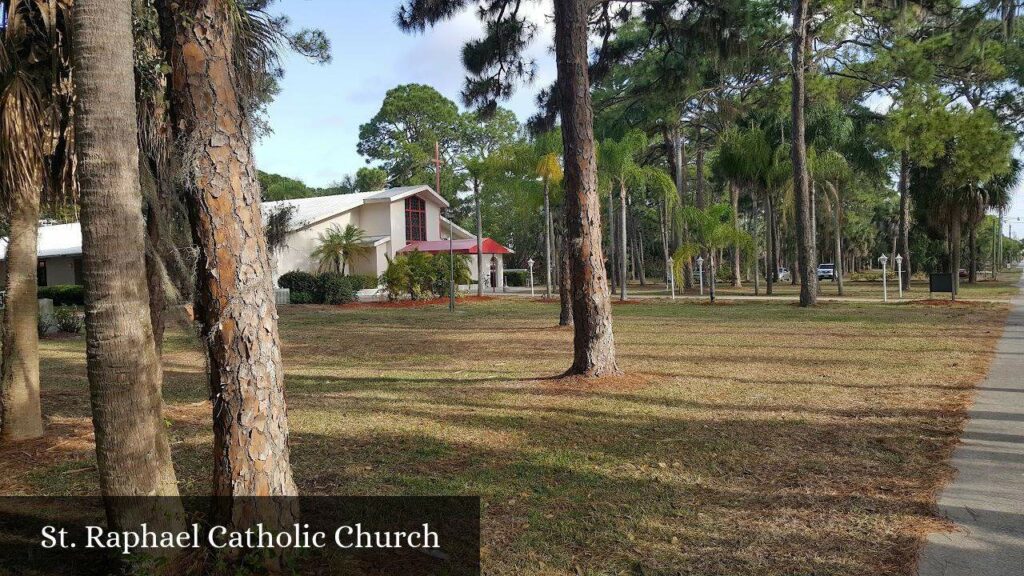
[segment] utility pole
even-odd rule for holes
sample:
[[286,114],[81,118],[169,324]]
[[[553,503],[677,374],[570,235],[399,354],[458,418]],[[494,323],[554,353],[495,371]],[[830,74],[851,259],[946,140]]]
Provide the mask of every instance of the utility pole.
[[[449,308],[453,313],[455,309],[455,288],[453,238],[454,234],[454,217],[452,207],[449,206],[448,216],[449,222],[449,242],[450,276],[450,288]],[[440,179],[440,167],[441,165],[439,151],[439,142],[435,140],[435,184],[436,192],[441,196]]]

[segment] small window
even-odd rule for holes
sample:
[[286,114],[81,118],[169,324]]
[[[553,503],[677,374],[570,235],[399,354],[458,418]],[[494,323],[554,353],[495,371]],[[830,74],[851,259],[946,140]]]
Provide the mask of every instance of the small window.
[[39,260],[37,267],[37,285],[41,287],[47,286],[47,271],[46,262],[43,260]]
[[411,196],[405,200],[406,234],[406,238],[407,242],[422,241],[426,241],[426,212],[425,201],[421,198],[417,196]]

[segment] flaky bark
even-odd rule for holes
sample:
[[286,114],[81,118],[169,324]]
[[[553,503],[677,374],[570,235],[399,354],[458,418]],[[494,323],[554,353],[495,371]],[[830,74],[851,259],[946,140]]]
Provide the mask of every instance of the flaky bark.
[[791,99],[792,127],[792,152],[798,261],[801,278],[800,307],[815,306],[817,299],[816,248],[814,237],[811,194],[807,164],[805,113],[806,95],[805,76],[807,61],[808,12],[809,0],[792,0],[793,26],[792,53],[792,95]]
[[135,528],[142,521],[159,530],[184,529],[184,517],[179,501],[115,498],[122,496],[178,496],[178,491],[162,414],[162,373],[151,326],[144,254],[144,231],[139,180],[137,131],[135,111],[130,0],[78,0],[75,10],[74,61],[76,72],[76,111],[75,120],[80,188],[87,340],[87,361],[101,492],[106,498],[108,520],[113,529]]
[[[227,0],[168,0],[161,4],[161,19],[170,43],[171,97],[178,148],[192,152],[185,169],[189,170],[193,209],[193,237],[201,252],[198,270],[197,316],[201,321],[209,361],[214,430],[214,469],[213,490],[214,496],[289,496],[297,493],[289,461],[288,428],[280,343],[270,264],[260,211],[260,190],[251,149],[251,129],[240,92],[241,83],[230,56],[234,38]],[[233,509],[215,511],[222,521],[244,528],[258,521],[277,526],[289,524],[297,514],[293,501],[279,500],[281,508],[249,508],[250,500],[218,499]]]
[[43,434],[40,400],[38,333],[37,245],[40,205],[39,191],[42,185],[42,165],[34,171],[39,178],[35,183],[26,186],[11,198],[9,241],[6,258],[6,301],[3,313],[3,346],[2,377],[0,381],[0,442],[15,441],[38,437]]
[[601,217],[596,182],[596,165],[591,97],[589,86],[587,41],[590,3],[586,0],[555,0],[555,46],[565,162],[565,195],[567,242],[570,258],[574,329],[574,361],[566,375],[598,376],[617,372],[609,293],[601,245]]
[[560,231],[560,239],[559,262],[560,268],[558,276],[560,305],[559,326],[569,326],[573,325],[572,306],[571,268],[569,254],[565,243],[564,232]]

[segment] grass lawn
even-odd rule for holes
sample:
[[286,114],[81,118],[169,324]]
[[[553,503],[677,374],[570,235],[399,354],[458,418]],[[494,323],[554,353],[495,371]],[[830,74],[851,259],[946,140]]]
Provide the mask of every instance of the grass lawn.
[[[555,328],[556,305],[504,299],[462,305],[453,316],[444,305],[395,309],[369,308],[287,307],[281,312],[296,480],[303,493],[381,495],[416,494],[472,494],[484,497],[484,573],[555,575],[639,574],[818,575],[911,574],[919,537],[944,525],[934,514],[934,493],[951,474],[947,463],[973,386],[983,377],[1007,311],[1002,303],[918,304],[828,303],[808,311],[780,301],[719,304],[648,302],[614,306],[620,365],[628,376],[591,383],[549,380],[569,365],[571,331]],[[48,418],[48,438],[3,449],[0,493],[80,494],[97,492],[82,338],[43,341],[44,412]],[[166,395],[175,462],[184,493],[204,493],[210,484],[210,437],[201,355],[194,338],[178,330],[166,344]]]
[[[1017,293],[1021,273],[1020,269],[1000,273],[997,280],[993,280],[987,275],[979,274],[978,282],[974,285],[968,284],[966,279],[961,279],[959,298],[1008,301]],[[844,283],[844,296],[858,299],[869,298],[881,300],[883,288],[881,280],[873,281],[855,281],[848,279]],[[716,289],[716,294],[722,297],[742,295],[754,296],[753,283],[744,282],[742,288],[734,288],[727,283],[719,283]],[[912,279],[912,290],[904,293],[904,299],[925,299],[929,298],[927,277]],[[644,294],[664,296],[668,294],[663,281],[643,287],[632,283],[630,289],[634,295]],[[774,285],[772,295],[793,298],[798,297],[800,287],[787,281]],[[821,297],[838,297],[838,284],[828,281],[821,281]],[[896,300],[898,296],[897,280],[893,277],[888,281],[889,299]],[[933,294],[934,299],[949,299],[949,294]],[[700,291],[696,288],[686,291],[686,295],[696,295]],[[760,294],[765,296],[765,286],[763,281],[760,286]],[[704,288],[707,296],[708,286]]]

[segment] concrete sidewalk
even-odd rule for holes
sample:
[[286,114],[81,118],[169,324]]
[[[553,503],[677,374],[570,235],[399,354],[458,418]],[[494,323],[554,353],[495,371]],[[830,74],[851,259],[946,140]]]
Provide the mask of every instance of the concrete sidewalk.
[[952,464],[958,472],[954,480],[941,494],[938,503],[941,513],[957,524],[957,532],[930,534],[922,551],[919,564],[919,576],[1014,576],[1024,574],[1024,297],[1018,294],[986,380],[979,388],[958,448],[953,455]]

